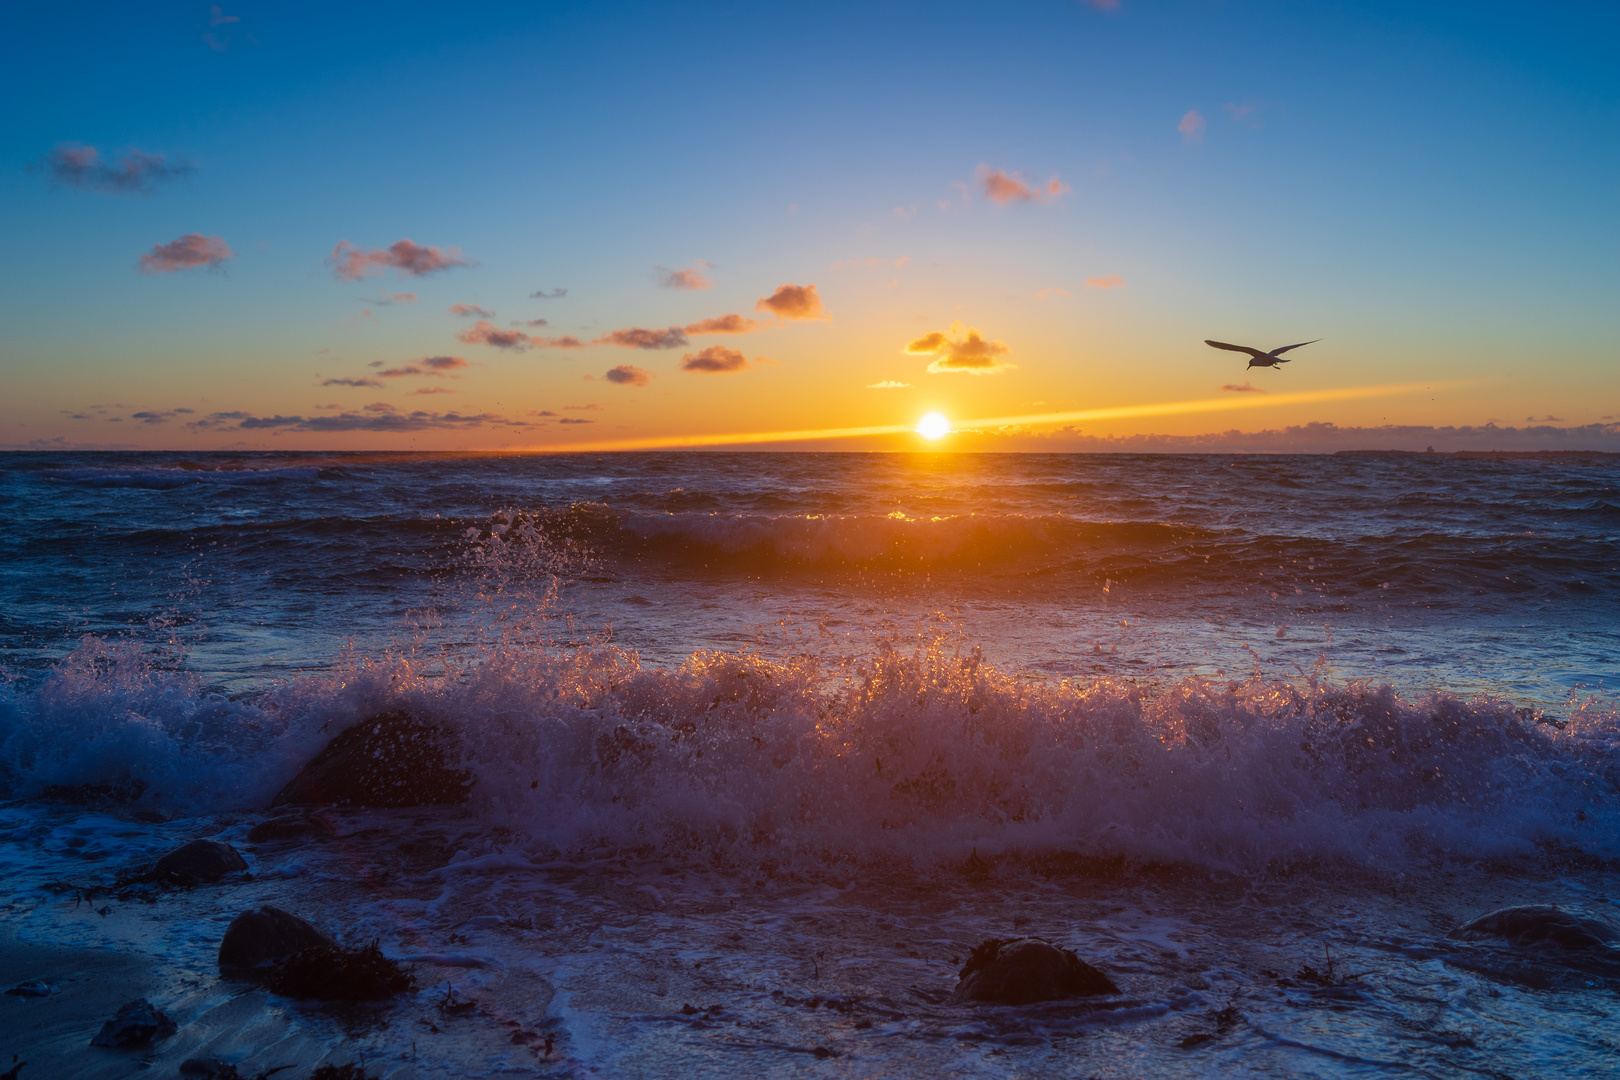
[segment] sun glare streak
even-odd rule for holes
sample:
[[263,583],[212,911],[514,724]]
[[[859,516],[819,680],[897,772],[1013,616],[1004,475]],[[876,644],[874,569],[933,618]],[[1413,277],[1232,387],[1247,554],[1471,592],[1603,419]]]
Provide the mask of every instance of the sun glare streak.
[[[957,422],[953,430],[951,422],[940,416],[946,431],[966,432],[974,430],[1016,428],[1099,420],[1223,412],[1407,394],[1466,385],[1476,380],[1391,384],[1267,395],[1263,397],[1227,397],[1060,412],[975,419]],[[515,449],[530,452],[601,452],[621,450],[671,449],[822,440],[880,435],[924,434],[921,421],[916,427],[903,424],[785,431],[653,437],[607,441],[547,444]]]
[[915,429],[916,433],[929,440],[936,440],[951,432],[950,421],[940,412],[931,412],[924,415],[919,421]]

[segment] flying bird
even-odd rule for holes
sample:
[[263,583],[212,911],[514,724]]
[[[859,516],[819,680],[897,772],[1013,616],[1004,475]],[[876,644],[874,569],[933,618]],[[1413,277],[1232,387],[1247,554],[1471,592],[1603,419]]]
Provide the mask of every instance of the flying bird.
[[1286,358],[1281,355],[1293,349],[1314,343],[1321,339],[1275,348],[1268,353],[1249,347],[1224,343],[1206,339],[1205,343],[1214,348],[1248,354],[1252,358],[1246,367],[1272,367],[1289,362],[1293,358]]

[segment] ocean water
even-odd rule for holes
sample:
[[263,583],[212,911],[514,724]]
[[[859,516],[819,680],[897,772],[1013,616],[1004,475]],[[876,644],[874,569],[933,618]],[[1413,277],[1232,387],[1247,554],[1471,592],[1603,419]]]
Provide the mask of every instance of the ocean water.
[[[150,1060],[160,1070],[206,1049],[253,1067],[362,1056],[377,1075],[1348,1076],[1611,1076],[1620,1042],[1620,970],[1447,939],[1459,923],[1504,904],[1557,903],[1620,924],[1620,461],[1607,455],[1080,455],[642,454],[638,455],[10,454],[0,458],[0,665],[0,862],[11,885],[3,924],[28,942],[106,946],[149,957],[182,1031]],[[243,838],[272,796],[337,729],[398,707],[455,731],[477,783],[467,807],[343,813],[333,842],[251,845]],[[272,999],[216,980],[211,963],[224,920],[268,901],[415,963],[423,991],[363,1017]],[[948,1006],[957,967],[980,938],[1028,933],[1071,945],[1120,983],[1120,996],[1019,1009]],[[253,877],[144,904],[79,905],[73,893],[196,835],[235,841]],[[103,784],[119,798],[79,807],[40,799],[50,785]]]

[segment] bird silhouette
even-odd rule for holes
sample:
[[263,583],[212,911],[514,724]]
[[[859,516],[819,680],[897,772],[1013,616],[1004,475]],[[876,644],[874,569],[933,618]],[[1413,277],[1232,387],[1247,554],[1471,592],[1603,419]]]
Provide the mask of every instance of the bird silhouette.
[[1224,343],[1206,339],[1205,344],[1215,348],[1247,354],[1252,358],[1246,368],[1261,367],[1272,367],[1289,362],[1293,358],[1284,358],[1282,354],[1294,349],[1313,343],[1321,339],[1275,348],[1268,353],[1245,346]]

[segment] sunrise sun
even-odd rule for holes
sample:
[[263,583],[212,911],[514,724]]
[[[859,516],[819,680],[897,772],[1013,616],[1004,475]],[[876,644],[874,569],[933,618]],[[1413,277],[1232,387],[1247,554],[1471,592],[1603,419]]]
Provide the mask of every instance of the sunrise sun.
[[920,419],[915,431],[926,439],[933,440],[939,439],[950,432],[950,422],[941,412],[931,412],[926,414]]

